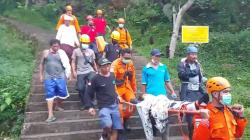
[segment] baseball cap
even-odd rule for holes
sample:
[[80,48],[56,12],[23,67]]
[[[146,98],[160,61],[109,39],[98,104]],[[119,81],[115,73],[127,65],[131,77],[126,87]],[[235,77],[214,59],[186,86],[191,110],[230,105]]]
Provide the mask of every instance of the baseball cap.
[[107,64],[111,64],[111,63],[108,59],[104,58],[100,58],[98,61],[98,65],[102,66]]
[[152,49],[151,54],[151,56],[160,56],[161,54],[160,50],[158,49]]
[[187,52],[187,54],[192,53],[198,53],[198,49],[193,45],[189,45],[187,48],[186,54]]

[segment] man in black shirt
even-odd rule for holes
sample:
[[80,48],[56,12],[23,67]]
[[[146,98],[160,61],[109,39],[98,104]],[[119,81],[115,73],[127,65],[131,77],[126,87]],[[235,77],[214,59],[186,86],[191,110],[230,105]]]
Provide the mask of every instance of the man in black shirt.
[[108,137],[108,140],[117,140],[117,130],[119,130],[123,129],[122,123],[118,107],[118,98],[117,94],[115,90],[115,79],[114,75],[110,72],[110,66],[111,62],[105,58],[100,58],[102,59],[99,59],[98,63],[100,67],[100,73],[94,76],[91,82],[91,84],[87,89],[88,91],[86,95],[86,105],[91,108],[89,108],[89,112],[91,115],[95,115],[96,113],[92,103],[91,97],[95,97],[93,96],[96,92],[96,97],[99,110],[99,114],[98,115],[100,119],[100,124],[103,129],[105,135],[106,133]]
[[111,43],[107,45],[106,45],[103,56],[107,58],[110,62],[112,62],[118,58],[119,56],[120,51],[121,49],[118,43],[118,42],[120,39],[120,33],[117,31],[113,31],[111,34],[112,43]]

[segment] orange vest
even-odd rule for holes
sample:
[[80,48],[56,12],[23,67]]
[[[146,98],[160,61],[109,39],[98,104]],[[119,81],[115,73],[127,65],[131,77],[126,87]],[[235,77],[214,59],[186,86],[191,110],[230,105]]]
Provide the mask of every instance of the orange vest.
[[[126,87],[134,91],[135,93],[136,91],[136,78],[135,76],[136,74],[134,65],[132,61],[129,63],[125,65],[124,63],[123,65],[121,58],[116,59],[112,64],[111,67],[111,71],[114,72],[115,78],[118,80],[124,80],[124,84],[116,88]],[[127,77],[125,77],[125,80],[124,78],[125,73],[126,71],[130,72],[132,75],[131,79],[130,79]]]
[[132,44],[132,40],[130,34],[126,28],[116,28],[116,32],[117,30],[120,34],[120,40],[117,42],[122,45],[123,44],[129,45],[128,46],[129,48]]
[[224,111],[221,111],[216,108],[210,103],[209,103],[207,107],[207,108],[209,111],[209,127],[205,126],[204,124],[200,123],[197,128],[194,129],[193,138],[193,140],[234,140],[235,138],[239,138],[243,135],[244,131],[245,128],[247,124],[247,120],[245,119],[243,119],[235,118],[231,112],[227,107],[224,107]]
[[[73,19],[70,23],[71,26],[72,24],[75,28],[77,33],[80,33],[81,29],[80,31],[80,27],[77,19],[73,14],[72,17]],[[60,17],[60,18],[57,24],[56,29],[57,31],[59,29],[60,25],[64,24],[64,15],[66,14],[62,14]]]

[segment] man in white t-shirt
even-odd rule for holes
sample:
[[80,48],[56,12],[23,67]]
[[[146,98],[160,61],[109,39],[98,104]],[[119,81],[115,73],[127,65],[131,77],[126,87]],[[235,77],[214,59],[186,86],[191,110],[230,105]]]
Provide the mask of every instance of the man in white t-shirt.
[[64,18],[64,24],[60,25],[60,26],[57,33],[56,38],[56,39],[60,40],[61,45],[61,49],[63,49],[66,53],[69,58],[70,60],[72,55],[72,54],[75,47],[75,46],[79,46],[79,41],[77,35],[77,33],[74,26],[72,25],[70,25],[70,23],[73,19],[72,17],[65,15]]

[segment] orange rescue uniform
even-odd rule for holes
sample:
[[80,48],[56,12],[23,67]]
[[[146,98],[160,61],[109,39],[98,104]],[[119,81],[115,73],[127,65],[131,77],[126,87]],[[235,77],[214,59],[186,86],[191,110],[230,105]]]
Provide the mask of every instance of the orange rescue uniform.
[[116,28],[116,32],[117,30],[120,34],[120,40],[118,42],[121,48],[122,49],[127,48],[131,48],[132,43],[132,39],[130,35],[130,34],[126,28]]
[[[136,90],[136,78],[135,76],[136,74],[133,62],[132,61],[126,65],[122,63],[122,59],[121,58],[117,58],[112,64],[111,67],[111,71],[113,71],[115,76],[116,80],[120,81],[124,80],[124,82],[120,85],[118,86],[116,83],[117,87],[116,85],[117,92],[121,98],[127,102],[129,102],[132,100],[130,99],[135,99]],[[120,107],[120,111],[122,118],[127,119],[134,113],[135,109],[135,107],[129,106],[127,104],[125,108],[122,104]],[[126,77],[124,76],[126,71],[130,73],[131,73],[131,75],[130,77],[126,76]]]
[[[72,24],[75,28],[77,33],[80,33],[81,32],[78,20],[74,15],[72,15],[71,16],[73,19],[70,23],[71,26]],[[60,18],[57,24],[56,29],[57,31],[59,29],[60,25],[64,24],[64,15],[66,14],[62,14],[60,17]]]
[[209,127],[202,123],[199,124],[194,130],[193,136],[193,140],[234,140],[235,138],[239,138],[243,135],[245,128],[247,124],[247,120],[246,118],[242,118],[242,119],[234,117],[231,111],[226,107],[224,107],[224,111],[221,111],[219,110],[210,103],[209,103],[206,109],[210,110],[209,111],[209,120],[208,118],[209,123]]

